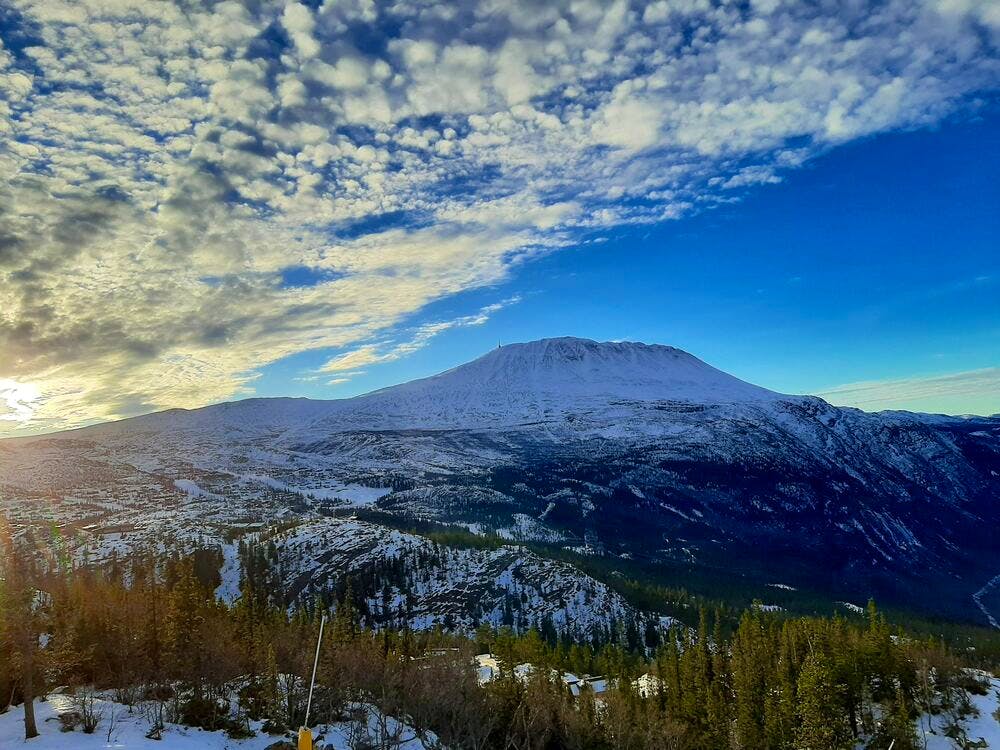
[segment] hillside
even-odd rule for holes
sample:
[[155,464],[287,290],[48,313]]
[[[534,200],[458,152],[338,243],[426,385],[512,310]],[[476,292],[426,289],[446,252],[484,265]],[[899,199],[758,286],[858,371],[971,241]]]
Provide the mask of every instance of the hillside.
[[[1000,519],[1000,420],[837,408],[816,397],[783,395],[739,380],[674,347],[561,338],[510,345],[436,376],[340,401],[253,399],[190,411],[176,410],[44,437],[0,442],[0,508],[16,525],[56,524],[74,548],[98,560],[167,537],[181,544],[206,544],[222,551],[230,539],[266,523],[310,524],[319,516],[358,509],[389,539],[390,529],[434,521],[488,537],[536,543],[592,557],[670,571],[671,583],[741,581],[748,589],[776,582],[842,600],[863,602],[870,594],[912,610],[985,623],[998,604],[991,582],[1000,570],[1000,555],[992,531]],[[459,621],[470,613],[455,603]]]

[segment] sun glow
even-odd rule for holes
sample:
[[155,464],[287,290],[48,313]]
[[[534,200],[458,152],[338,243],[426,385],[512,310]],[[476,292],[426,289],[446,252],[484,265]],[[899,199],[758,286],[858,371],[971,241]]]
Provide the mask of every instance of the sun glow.
[[38,387],[31,383],[21,383],[13,380],[0,378],[0,421],[12,421],[26,424],[33,417],[37,403],[41,395]]

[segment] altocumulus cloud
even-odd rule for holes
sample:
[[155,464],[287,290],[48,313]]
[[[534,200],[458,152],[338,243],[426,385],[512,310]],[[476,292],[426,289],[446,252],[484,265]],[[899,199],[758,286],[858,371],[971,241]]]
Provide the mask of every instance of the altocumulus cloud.
[[[837,143],[889,129],[922,126],[974,104],[975,95],[1000,79],[995,51],[1000,37],[1000,7],[975,0],[886,0],[874,4],[720,3],[698,0],[640,2],[376,2],[365,0],[194,3],[147,0],[6,0],[0,11],[0,371],[6,425],[63,426],[168,406],[192,406],[246,392],[260,366],[302,350],[339,346],[360,352],[353,360],[331,360],[324,373],[402,355],[438,330],[431,326],[396,348],[384,343],[410,316],[435,299],[503,279],[515,264],[571,244],[585,232],[676,217],[759,183],[770,182]],[[288,268],[316,283],[285,285]]]

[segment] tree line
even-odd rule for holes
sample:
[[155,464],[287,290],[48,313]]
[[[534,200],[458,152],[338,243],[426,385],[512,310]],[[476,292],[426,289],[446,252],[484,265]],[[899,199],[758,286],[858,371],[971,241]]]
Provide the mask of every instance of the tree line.
[[[756,608],[744,612],[736,628],[723,627],[729,616],[702,607],[696,627],[679,627],[656,639],[575,640],[534,627],[522,631],[483,625],[474,634],[365,628],[349,580],[327,600],[286,605],[264,551],[247,553],[240,595],[231,606],[216,599],[211,558],[139,555],[110,569],[75,569],[57,556],[40,554],[28,537],[18,542],[0,534],[0,709],[23,706],[26,736],[37,734],[32,699],[59,685],[92,697],[94,689],[109,691],[117,701],[147,712],[150,738],[158,738],[170,721],[246,737],[261,720],[265,731],[281,733],[302,723],[319,616],[331,615],[323,640],[313,718],[317,723],[354,722],[358,747],[395,747],[409,731],[447,747],[498,750],[677,748],[687,750],[851,750],[859,741],[872,750],[923,748],[917,717],[939,713],[958,747],[975,747],[962,733],[959,720],[971,710],[968,693],[985,691],[987,684],[941,641],[913,638],[892,627],[872,603],[863,623],[836,617],[785,617]],[[571,695],[559,674],[602,674],[614,688],[606,693]],[[489,651],[501,666],[500,677],[481,686],[471,656]],[[514,672],[521,662],[536,665],[528,677]]]

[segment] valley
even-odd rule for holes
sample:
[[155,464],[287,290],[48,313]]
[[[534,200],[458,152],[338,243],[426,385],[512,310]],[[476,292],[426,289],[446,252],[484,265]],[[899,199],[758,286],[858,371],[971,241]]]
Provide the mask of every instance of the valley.
[[[68,557],[98,566],[147,550],[180,555],[199,548],[218,554],[231,588],[239,581],[239,539],[266,542],[282,561],[280,586],[289,603],[303,593],[306,579],[313,595],[368,574],[373,624],[406,621],[412,626],[440,624],[471,629],[481,620],[504,621],[504,598],[526,599],[523,623],[570,622],[569,600],[608,597],[606,584],[553,557],[600,561],[606,582],[630,569],[648,579],[715,597],[726,584],[755,597],[775,580],[802,592],[803,601],[863,603],[869,598],[927,615],[986,625],[997,607],[995,587],[982,588],[1000,569],[994,530],[1000,520],[1000,418],[864,412],[834,407],[816,397],[782,395],[739,380],[671,347],[553,339],[504,347],[447,373],[347,400],[255,399],[189,411],[177,410],[36,438],[0,441],[0,511],[18,530],[57,536]],[[420,527],[462,532],[482,539],[492,550],[451,550],[436,558],[432,580],[411,592],[410,614],[380,612],[377,599],[405,595],[378,567],[389,557],[408,570],[422,569]],[[616,600],[584,624],[603,628],[626,611],[640,620],[662,616]],[[510,566],[526,560],[531,594],[502,582]]]

